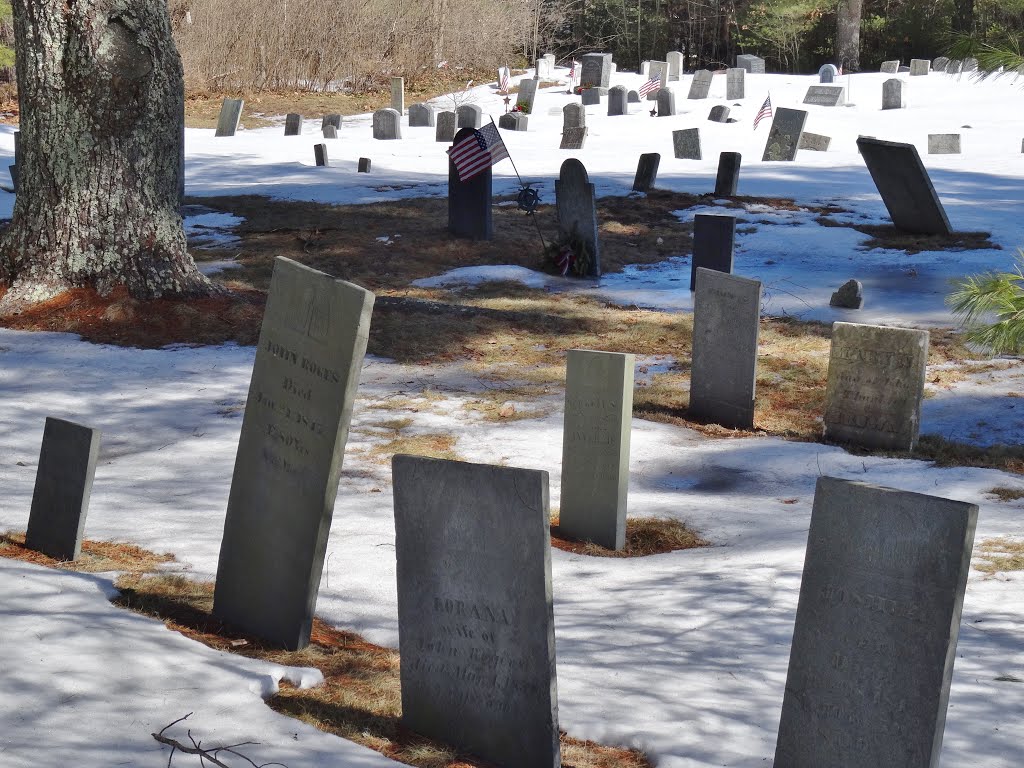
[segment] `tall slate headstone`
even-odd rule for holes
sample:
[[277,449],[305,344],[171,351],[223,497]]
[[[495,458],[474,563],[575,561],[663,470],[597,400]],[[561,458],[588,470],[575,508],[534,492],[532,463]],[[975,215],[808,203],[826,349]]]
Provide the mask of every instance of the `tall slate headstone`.
[[672,132],[674,156],[677,159],[701,160],[702,158],[699,132],[698,128],[676,130]]
[[752,429],[754,416],[756,367],[762,286],[761,282],[698,266],[699,279],[694,299],[690,400],[688,412],[693,418],[737,429]]
[[680,81],[683,71],[683,56],[682,52],[676,51],[670,51],[666,53],[667,73],[667,81]]
[[322,118],[321,131],[323,131],[328,125],[332,125],[335,129],[340,130],[341,126],[342,118],[341,114],[327,114]]
[[608,88],[610,83],[612,53],[588,53],[581,56],[581,78],[580,85],[584,88],[597,87]]
[[420,103],[409,105],[408,112],[408,123],[410,127],[435,127],[435,113],[433,107],[429,105]]
[[90,495],[98,457],[101,434],[99,430],[57,418],[46,417],[25,542],[25,547],[61,561],[76,560],[80,554]]
[[614,86],[609,89],[608,98],[608,110],[607,114],[610,116],[619,116],[628,114],[628,90],[623,86]]
[[837,322],[833,326],[826,392],[824,434],[827,439],[874,449],[910,451],[918,437],[928,351],[929,331]]
[[687,98],[690,99],[707,99],[713,79],[712,73],[708,70],[698,70],[692,78]]
[[893,222],[897,228],[907,232],[927,234],[950,234],[952,230],[945,212],[916,148],[913,144],[893,142],[862,136],[857,139],[857,145]]
[[442,111],[436,116],[435,137],[435,142],[449,142],[453,141],[457,128],[457,116],[455,112],[449,111]]
[[319,167],[324,167],[329,166],[329,162],[326,144],[321,143],[314,145],[315,165]]
[[657,179],[657,175],[660,163],[660,153],[645,153],[640,156],[632,188],[633,191],[642,192],[647,192],[653,189]]
[[657,93],[657,111],[658,117],[667,116],[673,116],[676,114],[675,101],[675,94],[670,88],[662,88]]
[[961,151],[961,134],[928,134],[928,154],[959,154]]
[[743,69],[749,73],[754,74],[765,74],[765,60],[754,55],[746,54],[741,54],[736,56],[736,66]]
[[527,78],[520,80],[519,89],[516,98],[516,103],[522,111],[528,114],[532,114],[534,108],[537,90],[537,81]]
[[734,216],[707,214],[697,214],[694,219],[693,232],[693,253],[691,261],[690,292],[696,290],[698,274],[697,270],[701,267],[731,274],[733,266],[734,245],[736,218]]
[[302,115],[295,113],[290,113],[286,115],[284,131],[284,136],[296,136],[301,135],[303,120]]
[[457,122],[457,127],[460,129],[467,127],[477,129],[481,127],[482,123],[482,109],[479,105],[471,104],[464,104],[456,108]]
[[739,67],[727,69],[726,76],[726,96],[727,100],[737,100],[745,98],[745,76],[746,70]]
[[817,481],[801,583],[774,764],[788,768],[937,768],[939,761],[964,596],[979,507],[963,502],[824,476]]
[[730,197],[737,195],[738,181],[742,157],[741,153],[731,152],[721,152],[720,156],[714,193],[716,197]]
[[899,60],[890,60],[888,61],[883,61],[880,67],[880,73],[889,74],[894,74],[898,73],[900,62]]
[[563,106],[563,130],[571,128],[578,128],[586,125],[586,115],[582,103],[571,102]]
[[395,110],[399,115],[403,115],[405,111],[404,96],[404,77],[391,77],[391,104],[390,108]]
[[801,137],[807,117],[806,111],[792,109],[780,107],[776,108],[763,155],[761,161],[790,161],[795,160]]
[[921,76],[929,74],[930,70],[931,61],[922,59],[911,59],[910,64],[910,76]]
[[608,549],[620,550],[625,546],[633,383],[635,360],[634,355],[599,351],[569,350],[567,360],[559,530],[568,538],[580,541],[590,541]]
[[883,82],[882,97],[882,110],[905,108],[906,104],[905,95],[905,86],[903,81],[898,78],[890,78]]
[[561,166],[559,176],[555,183],[556,207],[559,237],[562,241],[577,237],[588,250],[589,262],[587,276],[601,276],[600,243],[598,236],[595,187],[590,181],[586,170],[582,163],[573,157],[564,161]]
[[[449,157],[448,230],[454,237],[475,240],[490,240],[493,235],[492,200],[492,171],[491,166],[465,182],[459,179],[454,163]],[[474,128],[464,127],[455,135],[453,146],[474,133]]]
[[550,546],[548,472],[474,464],[398,454],[392,460],[397,571],[402,723],[408,729],[451,745],[494,764],[514,768],[559,768],[560,760]]
[[244,99],[239,99],[225,98],[222,103],[215,132],[215,137],[227,137],[234,136],[237,130],[244,105]]
[[372,135],[374,139],[381,140],[396,140],[401,139],[401,114],[396,110],[392,108],[384,108],[374,112],[372,118]]
[[374,295],[359,287],[279,256],[275,264],[261,330],[233,475],[218,568],[213,611],[216,618],[290,650],[303,649],[309,639],[351,415],[369,331]]

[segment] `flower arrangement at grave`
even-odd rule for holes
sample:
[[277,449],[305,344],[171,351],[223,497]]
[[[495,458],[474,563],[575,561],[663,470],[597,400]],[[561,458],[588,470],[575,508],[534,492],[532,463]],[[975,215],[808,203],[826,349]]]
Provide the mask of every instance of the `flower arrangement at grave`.
[[555,269],[559,275],[566,276],[570,274],[577,276],[586,276],[589,272],[592,256],[589,246],[575,231],[561,240],[553,242],[547,249],[546,256],[546,262]]
[[515,105],[509,112],[519,112],[525,114],[530,114],[530,106],[528,102],[524,100],[518,100]]
[[572,90],[575,95],[582,95],[583,91],[587,90],[593,86],[589,86],[579,85]]

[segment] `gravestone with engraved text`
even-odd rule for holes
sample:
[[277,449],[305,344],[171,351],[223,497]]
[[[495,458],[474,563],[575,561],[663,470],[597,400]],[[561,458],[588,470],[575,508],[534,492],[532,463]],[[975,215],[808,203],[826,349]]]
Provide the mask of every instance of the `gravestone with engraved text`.
[[803,103],[806,104],[832,107],[837,106],[844,101],[845,87],[841,86],[817,85],[812,85],[807,90]]
[[826,152],[828,150],[831,141],[831,137],[806,131],[801,134],[800,142],[797,149]]
[[614,86],[609,89],[608,98],[608,110],[607,114],[610,116],[619,116],[628,114],[628,90],[623,86]]
[[683,56],[682,52],[676,51],[670,51],[666,53],[667,77],[667,81],[680,81],[683,71]]
[[765,74],[765,60],[755,55],[747,54],[741,54],[736,56],[736,66],[752,74]]
[[322,131],[329,125],[333,126],[336,129],[340,130],[342,120],[342,116],[339,114],[327,114],[322,118],[321,131]]
[[608,88],[610,83],[612,53],[588,53],[581,56],[581,76],[580,85],[584,88],[597,87]]
[[791,161],[795,160],[801,137],[807,117],[807,111],[779,107],[775,112],[761,161]]
[[457,128],[457,116],[455,112],[451,111],[442,111],[436,116],[435,137],[435,142],[449,142],[453,141]]
[[698,128],[676,130],[672,132],[674,156],[677,159],[702,160],[700,137]]
[[657,101],[657,113],[658,117],[669,116],[673,116],[676,114],[675,101],[675,94],[670,88],[662,88],[657,93],[656,99]]
[[727,100],[736,100],[745,98],[745,76],[746,70],[740,67],[726,69],[726,96]]
[[905,108],[906,104],[905,93],[906,87],[903,81],[898,78],[890,78],[883,82],[882,97],[882,110]]
[[563,119],[563,131],[572,128],[579,128],[586,125],[586,114],[582,103],[571,102],[562,107]]
[[713,122],[726,123],[729,121],[730,109],[728,106],[720,105],[716,105],[709,111],[708,120]]
[[922,59],[911,59],[909,72],[910,76],[922,76],[930,74],[931,61]]
[[687,98],[699,100],[707,98],[712,84],[713,76],[709,70],[698,70],[692,78]]
[[588,106],[600,104],[601,98],[601,89],[595,87],[583,90],[581,93],[581,101],[582,105]]
[[928,134],[928,154],[959,154],[961,151],[961,134]]
[[458,129],[467,128],[467,127],[477,129],[481,127],[482,121],[482,109],[479,105],[471,104],[465,104],[456,107],[457,123]]
[[890,60],[888,61],[883,61],[880,67],[880,73],[891,74],[895,74],[899,71],[900,61],[898,60]]
[[[668,66],[667,62],[661,61],[649,61],[648,80],[658,79],[660,83],[659,88],[665,89],[668,82]],[[657,100],[658,89],[647,93],[646,97],[648,101]]]
[[826,63],[820,68],[818,73],[819,77],[819,83],[824,84],[829,84],[833,82],[838,75],[838,70],[836,66],[830,63]]
[[427,104],[419,103],[409,105],[408,112],[408,121],[409,127],[435,127],[435,112],[433,107]]
[[[529,78],[525,78],[520,81],[518,93],[516,95],[516,103],[522,111],[528,114],[532,114],[535,105],[538,83],[534,80]],[[479,122],[478,124],[472,127],[479,127]],[[460,123],[460,127],[466,127]]]
[[583,149],[588,130],[586,126],[579,127],[563,129],[559,148],[565,150],[574,150]]

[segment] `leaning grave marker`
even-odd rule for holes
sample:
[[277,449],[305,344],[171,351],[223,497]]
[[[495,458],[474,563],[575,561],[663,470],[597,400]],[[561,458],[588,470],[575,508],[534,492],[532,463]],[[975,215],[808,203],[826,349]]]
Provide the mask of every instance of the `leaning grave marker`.
[[234,136],[237,130],[244,105],[244,99],[237,99],[225,98],[222,103],[215,132],[215,137],[227,137]]
[[374,293],[279,256],[275,261],[234,467],[218,569],[213,612],[218,618],[292,651],[308,643],[352,410],[368,336]]
[[938,767],[962,607],[978,511],[977,505],[829,477],[819,477],[815,493],[774,764],[780,768],[934,768]]
[[824,421],[824,435],[826,439],[855,444],[871,449],[912,450],[918,435],[928,351],[929,331],[850,323],[836,322],[833,326],[827,381]]
[[915,146],[910,144],[881,140],[861,135],[857,140],[858,148],[896,228],[912,233],[935,234],[951,234],[951,229],[947,216]]
[[402,717],[403,725],[508,768],[556,768],[560,765],[551,569],[547,472],[476,464],[397,454],[392,460],[395,515]]
[[807,111],[779,107],[775,112],[761,161],[791,161],[795,160],[801,137],[807,117]]

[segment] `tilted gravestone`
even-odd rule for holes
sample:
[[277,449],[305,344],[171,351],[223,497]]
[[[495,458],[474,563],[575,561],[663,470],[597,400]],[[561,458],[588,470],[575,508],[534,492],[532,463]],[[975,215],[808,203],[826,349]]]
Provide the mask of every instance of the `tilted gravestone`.
[[329,125],[331,125],[340,131],[342,120],[342,116],[339,114],[329,114],[322,117],[321,132]]
[[959,154],[961,151],[961,134],[928,134],[928,154]]
[[833,326],[827,381],[823,436],[827,439],[873,449],[910,451],[918,436],[928,350],[928,331],[838,322]]
[[404,114],[405,109],[404,100],[404,78],[400,77],[391,77],[391,104],[390,108],[396,110],[400,115]]
[[941,72],[945,72],[948,64],[950,60],[948,57],[940,56],[933,60],[931,67],[932,71]]
[[727,100],[745,99],[745,76],[746,70],[739,67],[727,69],[726,76],[726,96]]
[[601,94],[600,89],[595,87],[583,90],[581,93],[581,101],[582,105],[589,106],[599,104],[601,99]]
[[897,74],[900,64],[900,60],[891,60],[889,61],[883,61],[880,67],[880,73],[891,74]]
[[329,166],[329,163],[326,144],[321,143],[314,145],[315,165],[319,167]]
[[711,109],[708,116],[708,120],[714,122],[725,123],[729,121],[730,108],[723,105],[717,105]]
[[662,88],[657,93],[657,113],[659,117],[666,116],[672,116],[676,114],[675,101],[675,94],[670,88]]
[[460,129],[467,127],[477,129],[481,127],[482,121],[482,108],[474,104],[464,104],[456,108],[457,122],[457,127]]
[[660,153],[645,153],[640,156],[632,188],[633,191],[644,192],[650,191],[655,185],[660,162]]
[[435,113],[433,107],[429,105],[420,103],[410,105],[408,109],[408,123],[410,127],[435,127]]
[[731,152],[721,152],[720,156],[714,193],[716,197],[734,196],[737,194],[738,182],[742,157],[741,153]]
[[968,503],[825,476],[817,480],[799,596],[774,764],[791,768],[933,768],[938,767],[963,602],[979,507]]
[[[525,114],[532,114],[535,104],[538,82],[531,79],[525,78],[520,81],[519,88],[516,98],[516,104]],[[460,127],[466,127],[460,124]],[[478,125],[472,127],[479,127]]]
[[498,765],[527,768],[558,768],[560,761],[550,547],[548,472],[477,464],[398,454],[392,459],[402,710],[402,726]]
[[607,114],[610,116],[619,116],[628,114],[628,90],[623,86],[614,86],[609,89],[608,100],[608,110]]
[[222,103],[215,132],[215,137],[227,137],[234,136],[237,130],[244,105],[244,99],[237,99],[225,98]]
[[795,159],[807,117],[807,111],[779,107],[775,112],[763,155],[761,161],[791,161]]
[[586,115],[582,104],[573,102],[565,105],[562,110],[563,116],[563,130],[571,128],[577,128],[585,126],[586,122]]
[[371,161],[369,158],[361,157],[358,159],[357,170],[358,173],[369,173],[371,168]]
[[765,60],[754,55],[746,54],[741,54],[736,56],[736,66],[752,74],[765,74]]
[[707,99],[712,84],[713,76],[709,70],[698,70],[692,78],[687,98],[690,99]]
[[275,264],[261,329],[231,485],[216,582],[213,612],[218,619],[292,651],[305,647],[309,639],[351,415],[369,331],[374,295],[366,290],[279,256]]
[[[667,62],[659,61],[650,61],[649,66],[648,79],[658,79],[660,83],[659,89],[665,89],[668,81],[668,67]],[[647,96],[647,100],[651,101],[657,99],[658,90],[648,92]]]
[[435,142],[449,142],[453,141],[457,128],[457,116],[455,112],[449,111],[442,111],[436,116],[435,137]]
[[498,127],[503,129],[515,131],[526,131],[528,126],[528,116],[521,112],[512,112],[500,116],[498,122]]
[[690,400],[688,412],[695,419],[737,429],[753,429],[756,366],[762,284],[757,281],[698,266],[699,279],[694,299]]
[[98,457],[101,434],[99,430],[57,418],[46,417],[25,542],[25,547],[61,561],[77,559],[80,554],[90,495]]
[[671,51],[666,53],[667,73],[667,81],[680,81],[683,71],[683,56],[682,52],[676,51]]
[[826,63],[820,68],[818,73],[819,77],[819,82],[822,84],[829,84],[833,82],[838,75],[838,70],[836,66],[830,63]]
[[841,86],[811,85],[807,91],[803,103],[807,104],[832,107],[837,106],[844,101],[845,87]]
[[572,158],[564,161],[560,168],[559,178],[555,182],[556,208],[559,238],[563,242],[572,239],[578,240],[587,251],[588,264],[586,274],[590,276],[601,276],[600,243],[598,236],[595,187],[589,180],[586,169],[579,160]]
[[928,75],[930,71],[931,62],[930,60],[916,59],[911,59],[909,72],[910,76],[919,76]]
[[338,139],[338,134],[337,129],[333,124],[329,124],[324,126],[322,130],[323,138],[328,139]]
[[[454,162],[449,158],[448,230],[454,237],[475,240],[491,240],[493,235],[492,200],[492,170],[491,166],[466,181],[460,181]],[[453,148],[463,140],[474,135],[474,128],[464,127],[454,136]]]
[[907,232],[927,234],[950,234],[952,230],[945,212],[915,146],[911,144],[886,141],[862,136],[857,139],[858,148],[896,228]]
[[625,546],[633,383],[635,355],[599,351],[569,350],[567,360],[559,529],[567,538],[595,543],[608,549],[620,550]]
[[588,129],[584,126],[571,128],[564,129],[561,136],[560,149],[567,150],[578,150],[584,147]]
[[674,156],[677,159],[702,160],[699,128],[692,128],[678,130],[672,132]]
[[701,267],[730,274],[733,267],[734,245],[736,218],[732,216],[707,214],[697,214],[694,219],[693,232],[693,253],[691,261],[690,291],[695,291],[698,277],[697,270]]
[[828,150],[832,137],[804,131],[801,135],[800,142],[797,149],[826,152]]
[[628,90],[627,103],[641,103],[641,100],[638,91],[634,90]]
[[608,88],[610,83],[612,53],[589,53],[581,56],[581,78],[580,85],[584,88],[597,87]]
[[372,118],[372,135],[374,139],[381,140],[394,140],[401,139],[401,114],[396,110],[392,108],[384,108],[374,112]]
[[284,136],[296,136],[301,135],[302,129],[303,119],[302,115],[295,113],[290,113],[286,115],[284,131]]
[[903,81],[897,78],[891,78],[883,82],[882,97],[882,110],[905,108],[906,104],[905,95],[905,85]]

